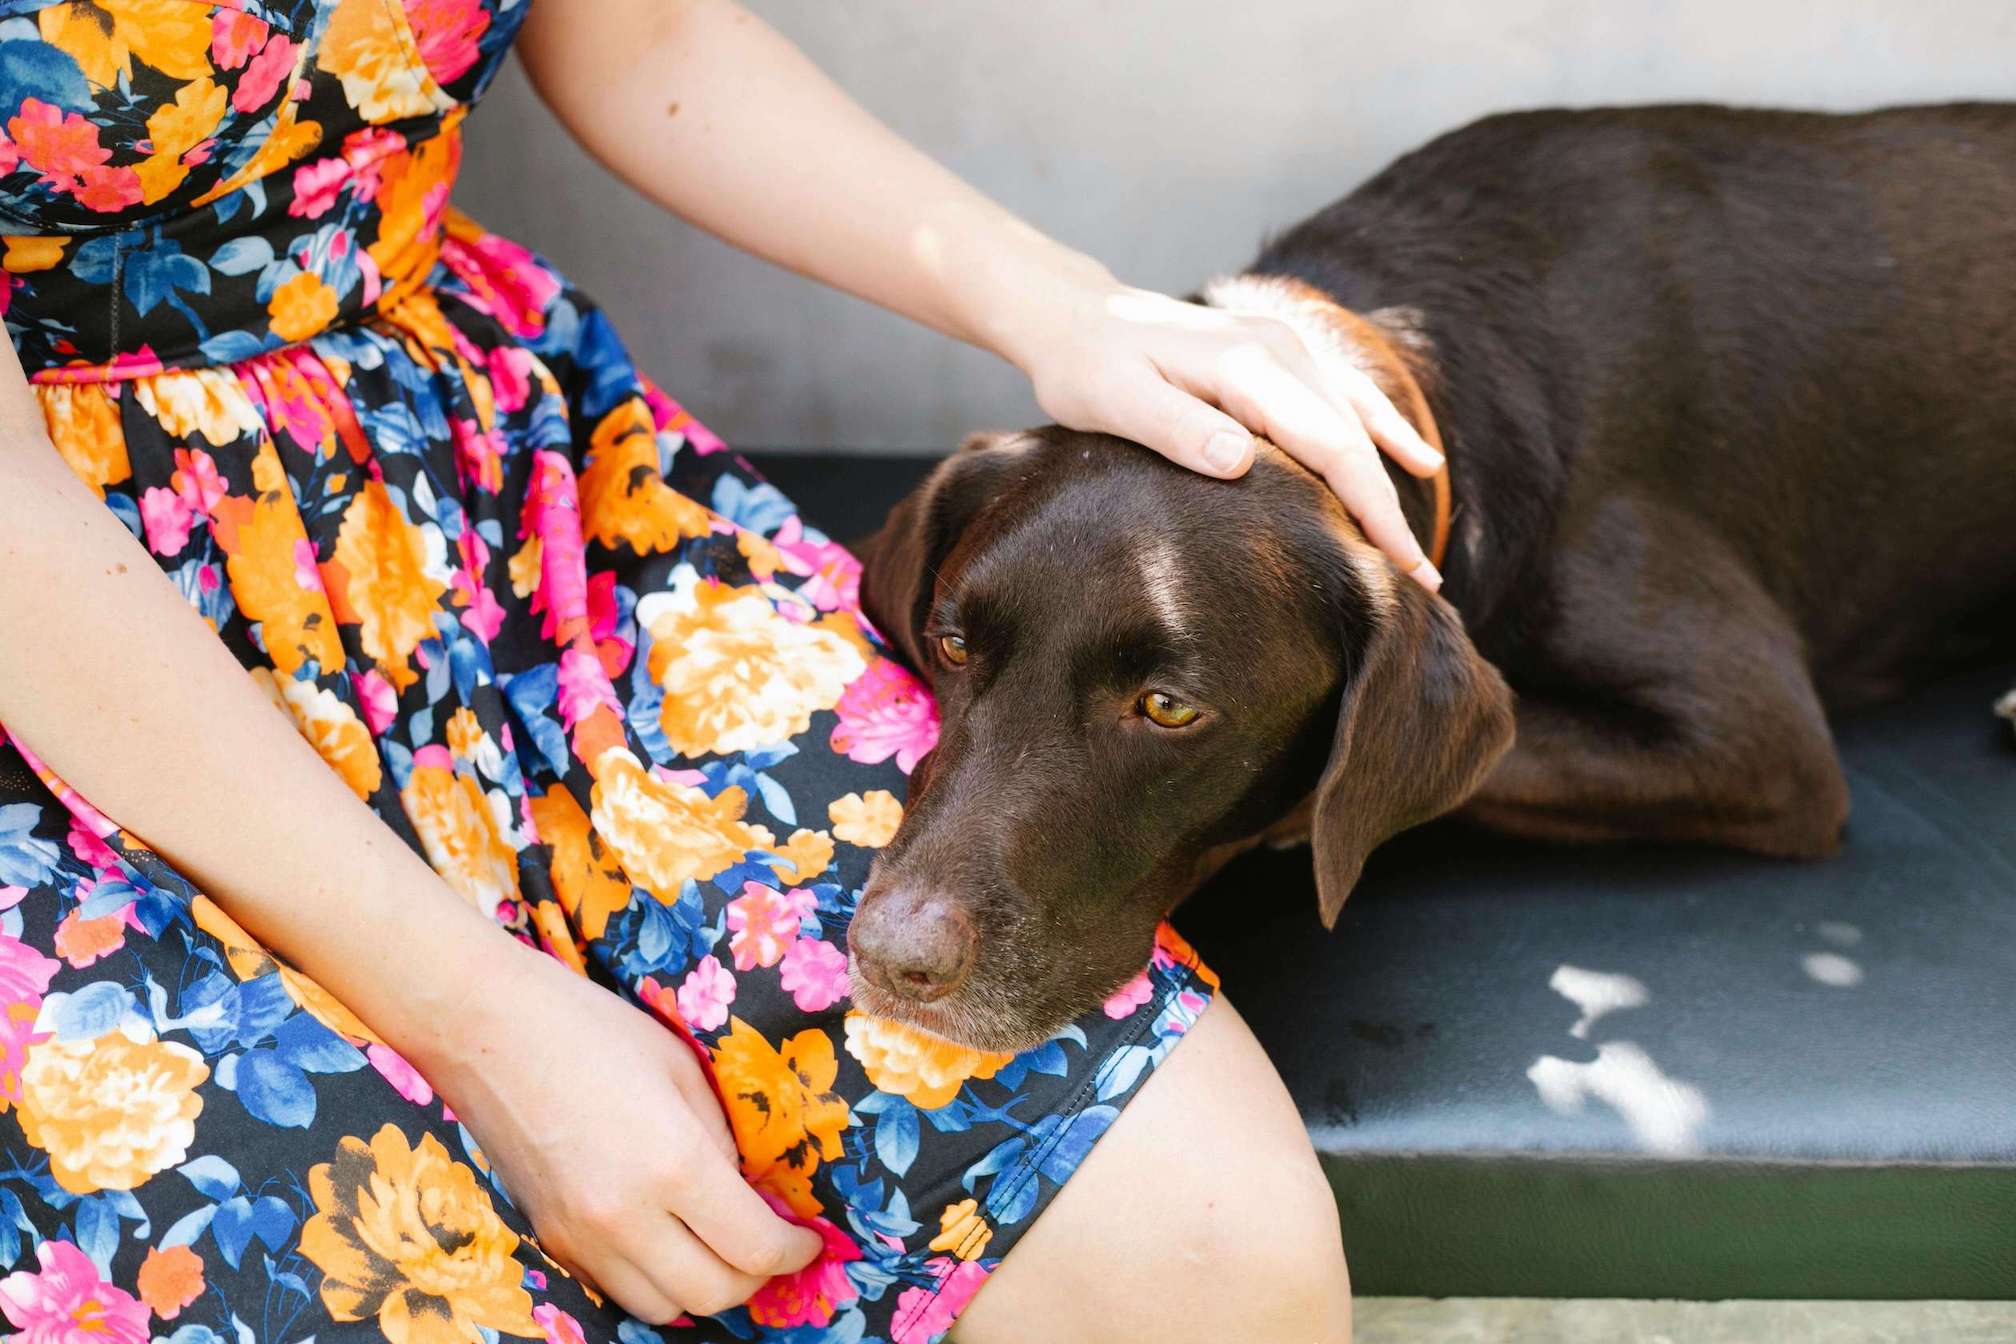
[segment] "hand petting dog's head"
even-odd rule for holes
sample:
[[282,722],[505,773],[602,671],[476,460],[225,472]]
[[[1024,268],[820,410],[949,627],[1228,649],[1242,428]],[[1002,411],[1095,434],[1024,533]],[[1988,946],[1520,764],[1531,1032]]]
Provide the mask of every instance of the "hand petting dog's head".
[[1320,482],[1270,450],[1236,483],[1200,478],[1121,440],[1052,428],[974,439],[896,509],[865,551],[864,602],[872,618],[934,687],[943,721],[939,746],[916,770],[904,824],[878,858],[849,933],[857,1004],[973,1046],[1002,1050],[1029,1047],[1102,999],[1146,965],[1158,921],[1229,855],[1264,838],[1312,838],[1322,917],[1333,922],[1369,851],[1390,835],[1461,803],[1511,740],[1510,696],[1498,674],[1475,653],[1453,608],[1402,578],[1359,536]]

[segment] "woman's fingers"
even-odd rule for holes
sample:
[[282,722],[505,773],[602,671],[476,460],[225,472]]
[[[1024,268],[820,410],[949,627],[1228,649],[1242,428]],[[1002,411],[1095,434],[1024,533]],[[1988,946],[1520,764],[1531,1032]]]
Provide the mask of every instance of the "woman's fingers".
[[1443,455],[1430,445],[1368,375],[1337,357],[1315,359],[1334,404],[1340,402],[1339,411],[1355,414],[1374,443],[1414,476],[1425,478],[1434,476],[1443,466]]
[[1218,383],[1210,392],[1225,408],[1259,429],[1286,451],[1325,479],[1374,545],[1387,554],[1399,568],[1433,591],[1440,587],[1440,575],[1427,558],[1401,510],[1399,500],[1367,432],[1353,414],[1341,413],[1280,361],[1264,351],[1240,348],[1221,358],[1217,365]]
[[660,1294],[679,1303],[687,1313],[698,1316],[718,1315],[744,1303],[765,1283],[765,1277],[742,1273],[722,1260],[676,1217],[664,1216],[626,1247],[627,1263],[647,1275]]
[[667,1209],[699,1238],[714,1257],[748,1279],[750,1292],[765,1279],[799,1270],[819,1254],[824,1245],[819,1234],[783,1219],[742,1177],[733,1164],[698,1153],[664,1193]]
[[649,1324],[665,1325],[683,1314],[683,1308],[656,1285],[653,1278],[620,1256],[604,1255],[604,1265],[590,1279],[599,1289],[631,1315]]
[[1252,433],[1236,419],[1176,386],[1151,367],[1132,377],[1121,375],[1105,378],[1101,404],[1075,413],[1051,408],[1061,422],[1074,428],[1102,430],[1145,445],[1178,465],[1211,477],[1233,478],[1243,474],[1251,464],[1253,452]]

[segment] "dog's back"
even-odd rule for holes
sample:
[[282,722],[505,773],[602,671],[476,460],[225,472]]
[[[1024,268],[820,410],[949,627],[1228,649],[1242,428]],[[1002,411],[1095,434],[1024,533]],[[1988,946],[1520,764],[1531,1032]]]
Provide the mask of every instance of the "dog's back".
[[1686,106],[1521,113],[1490,118],[1437,139],[1267,247],[1253,270],[1305,280],[1358,312],[1399,308],[1389,322],[1419,329],[1462,500],[1455,564],[1469,564],[1465,612],[1482,648],[1511,667],[1560,594],[1559,557],[1624,509],[1620,532],[1679,547],[1711,539],[1749,569],[1798,626],[1823,695],[1837,706],[1886,694],[1916,671],[2016,633],[2006,599],[2016,585],[2016,105],[1963,104],[1835,115]]

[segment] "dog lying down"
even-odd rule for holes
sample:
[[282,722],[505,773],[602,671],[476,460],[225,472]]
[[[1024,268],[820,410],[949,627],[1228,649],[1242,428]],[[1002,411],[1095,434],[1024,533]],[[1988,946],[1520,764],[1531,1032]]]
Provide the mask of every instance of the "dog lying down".
[[[972,1045],[1005,1050],[1035,1044],[1143,966],[1159,919],[1229,856],[1260,841],[1312,843],[1321,919],[1334,922],[1370,850],[1397,831],[1450,811],[1529,837],[1697,842],[1804,859],[1835,851],[1849,804],[1826,713],[1889,696],[1930,672],[2008,645],[2016,547],[2016,108],[1959,104],[1839,116],[1685,107],[1533,113],[1491,118],[1432,142],[1272,244],[1246,273],[1208,286],[1205,302],[1273,315],[1313,346],[1354,360],[1449,451],[1455,522],[1439,598],[1402,577],[1364,540],[1320,481],[1270,447],[1237,483],[1197,477],[1125,442],[1055,427],[975,438],[896,508],[865,550],[868,612],[935,689],[944,723],[939,747],[916,771],[906,820],[877,861],[850,932],[856,1003]],[[1432,488],[1394,472],[1404,507],[1425,540],[1436,519]]]

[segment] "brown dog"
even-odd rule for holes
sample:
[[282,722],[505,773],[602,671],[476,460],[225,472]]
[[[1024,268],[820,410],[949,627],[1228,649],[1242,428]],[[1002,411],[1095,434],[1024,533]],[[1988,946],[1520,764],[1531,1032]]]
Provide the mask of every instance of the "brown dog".
[[[976,1045],[1008,1050],[1039,1040],[1139,969],[1160,918],[1229,854],[1264,839],[1312,839],[1323,919],[1333,921],[1371,849],[1397,831],[1462,805],[1485,824],[1544,838],[1684,840],[1808,858],[1836,848],[1849,802],[1825,713],[1890,695],[1930,670],[2009,645],[2016,559],[2016,108],[1972,105],[1831,116],[1688,107],[1526,114],[1490,119],[1433,142],[1268,247],[1248,273],[1207,288],[1206,302],[1268,314],[1357,361],[1449,449],[1456,507],[1443,597],[1429,597],[1369,547],[1318,481],[1270,449],[1241,482],[1211,482],[1122,442],[1054,427],[976,440],[940,467],[867,547],[869,613],[934,685],[944,720],[941,744],[916,773],[904,826],[879,858],[850,931],[858,1003]],[[1395,474],[1418,534],[1433,530],[1432,492]]]

